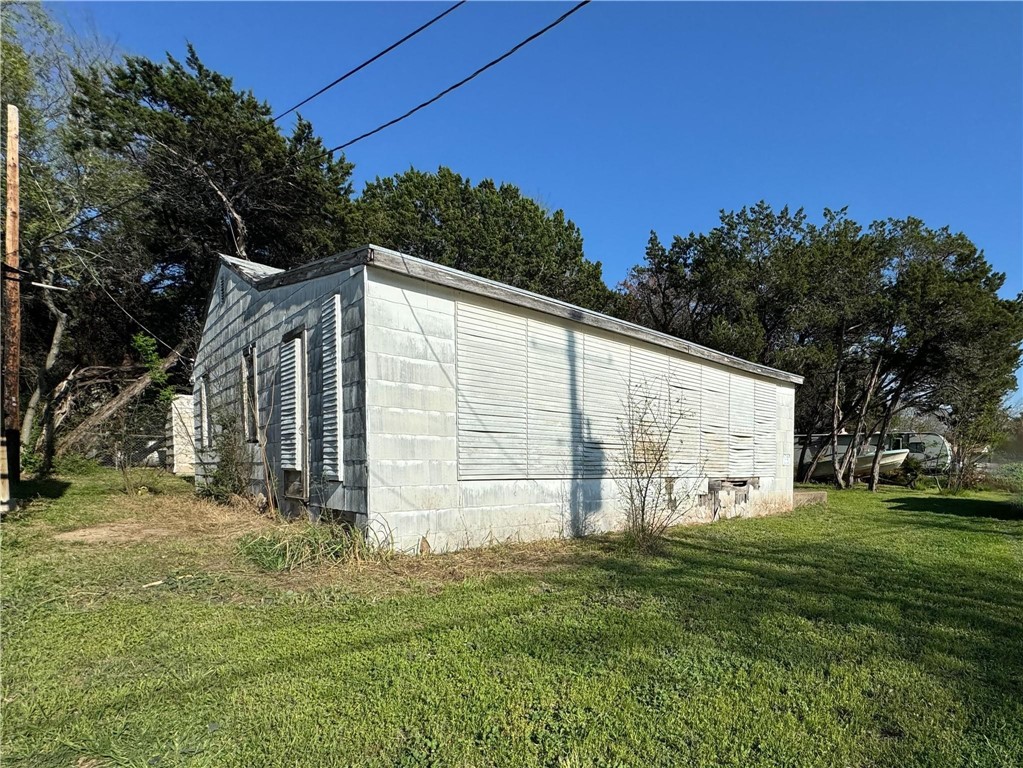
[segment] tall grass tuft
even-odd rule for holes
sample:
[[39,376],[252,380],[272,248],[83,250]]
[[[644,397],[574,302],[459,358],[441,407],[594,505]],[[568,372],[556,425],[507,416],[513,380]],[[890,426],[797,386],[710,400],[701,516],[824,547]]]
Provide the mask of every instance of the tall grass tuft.
[[270,531],[244,536],[238,542],[239,553],[262,570],[275,572],[290,571],[305,567],[354,563],[381,559],[384,555],[383,550],[369,541],[361,530],[336,524],[304,522],[283,524]]

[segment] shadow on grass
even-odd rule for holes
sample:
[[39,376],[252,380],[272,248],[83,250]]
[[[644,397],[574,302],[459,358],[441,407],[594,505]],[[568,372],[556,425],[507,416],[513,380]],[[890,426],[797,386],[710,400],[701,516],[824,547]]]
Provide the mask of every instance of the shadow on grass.
[[52,477],[35,478],[18,482],[13,484],[13,494],[15,498],[29,500],[36,498],[59,499],[65,494],[72,483]]
[[895,510],[910,512],[920,512],[970,518],[988,518],[1005,521],[1023,521],[1023,506],[1015,505],[1011,502],[967,497],[922,496],[893,497],[889,502]]
[[32,506],[32,501],[39,499],[55,500],[63,497],[72,484],[70,482],[51,477],[46,477],[23,480],[12,484],[12,497],[17,500],[17,507],[11,512],[4,514],[4,521],[11,522],[26,518]]
[[[763,664],[782,673],[813,670],[825,675],[833,665],[912,665],[956,693],[961,704],[989,713],[1013,704],[1023,681],[1023,597],[1018,579],[999,580],[990,568],[945,564],[940,567],[899,557],[880,549],[846,543],[804,542],[789,544],[750,542],[742,537],[718,539],[701,532],[687,532],[668,541],[657,554],[629,555],[610,537],[581,553],[572,567],[544,575],[545,590],[521,590],[533,577],[510,577],[487,589],[506,597],[497,608],[486,600],[461,600],[457,589],[444,599],[444,609],[419,615],[414,628],[357,620],[380,610],[353,602],[337,608],[331,620],[346,628],[344,642],[385,658],[431,651],[458,655],[456,648],[471,647],[476,660],[488,665],[519,654],[564,669],[587,669],[616,657],[675,658],[712,649],[724,666]],[[279,649],[273,654],[235,659],[217,672],[217,684],[232,687],[284,669],[304,679],[316,677],[324,654],[321,647],[277,645],[269,637],[295,629],[290,625],[269,631],[268,645]],[[169,684],[159,695],[173,697],[193,694],[210,684],[181,680]],[[151,692],[120,692],[111,699],[119,708],[145,707]],[[298,619],[312,636],[325,630],[313,612]],[[656,682],[662,674],[653,666],[648,672]],[[158,656],[173,649],[155,647]]]
[[[955,714],[975,723],[1013,722],[1023,671],[1023,639],[1018,630],[1022,614],[1018,579],[1000,584],[981,568],[935,568],[864,546],[766,543],[688,535],[673,540],[660,554],[634,557],[591,549],[572,567],[544,577],[549,590],[523,589],[531,580],[514,578],[479,594],[500,600],[473,599],[459,590],[438,597],[441,609],[416,611],[413,621],[395,619],[402,606],[340,605],[329,611],[290,611],[288,624],[265,623],[262,654],[237,654],[205,675],[169,678],[160,668],[179,655],[182,634],[155,632],[144,653],[161,662],[149,670],[155,679],[136,686],[109,686],[102,703],[114,711],[149,711],[214,692],[262,685],[284,671],[297,690],[316,689],[318,680],[347,677],[371,687],[381,684],[344,663],[329,660],[342,648],[356,647],[381,664],[398,659],[386,682],[405,701],[392,714],[397,720],[421,718],[418,664],[433,672],[441,665],[467,689],[475,684],[474,671],[503,672],[511,659],[568,680],[610,669],[628,675],[633,704],[655,719],[668,704],[695,695],[708,699],[715,684],[732,687],[757,676],[750,692],[779,710],[814,706],[831,700],[813,687],[850,686],[863,738],[883,741],[883,751],[873,755],[865,746],[861,764],[903,765],[952,764],[921,725],[913,701],[947,691],[939,716]],[[532,733],[546,764],[554,764],[566,736],[556,712],[573,705],[567,700],[529,704]],[[855,715],[828,709],[813,712],[814,723],[836,723]],[[52,724],[55,733],[67,733],[82,716],[75,712]],[[791,684],[808,692],[790,702],[784,688]],[[746,736],[735,736],[729,749],[741,753]],[[805,734],[801,734],[800,758],[810,763]],[[729,722],[724,713],[709,718],[712,725]],[[312,642],[294,643],[296,630]],[[228,623],[222,630],[228,637],[238,626]]]
[[[107,685],[90,716],[99,722],[106,711],[151,711],[191,697],[216,695],[246,686],[268,686],[284,672],[300,691],[334,678],[380,687],[380,679],[362,678],[359,669],[388,668],[386,684],[399,691],[394,718],[422,716],[419,668],[443,667],[468,690],[476,683],[471,674],[503,672],[509,660],[523,659],[561,682],[608,671],[627,675],[636,701],[652,719],[662,715],[661,704],[698,695],[709,701],[714,686],[745,685],[779,711],[790,704],[774,687],[795,681],[809,692],[790,706],[811,708],[824,699],[813,686],[840,688],[859,706],[858,724],[885,743],[879,758],[867,751],[844,764],[945,765],[957,745],[944,746],[919,724],[926,719],[914,705],[941,690],[950,693],[934,717],[971,723],[984,738],[1007,744],[998,724],[1016,722],[1023,671],[1023,587],[1018,568],[1007,572],[998,540],[957,550],[958,529],[985,532],[1004,510],[996,500],[896,497],[884,501],[906,515],[816,515],[808,526],[798,517],[767,523],[744,521],[677,532],[654,553],[638,556],[624,550],[618,537],[594,537],[583,543],[571,566],[545,573],[539,585],[533,575],[511,576],[466,588],[454,587],[430,598],[380,603],[349,601],[260,613],[259,653],[225,651],[223,660],[201,675],[169,676],[164,670],[184,660],[208,665],[208,657],[181,651],[192,638],[151,609],[132,615],[132,621],[153,622],[136,652],[153,666],[130,670],[145,685]],[[202,641],[231,649],[239,621],[215,621],[206,613]],[[550,763],[565,738],[556,719],[538,719],[534,736],[550,746]],[[76,709],[49,726],[56,734],[67,733],[82,716]],[[898,541],[911,525],[936,526],[951,514],[955,523]],[[852,713],[813,711],[813,722],[833,725]],[[350,647],[372,660],[343,661]]]

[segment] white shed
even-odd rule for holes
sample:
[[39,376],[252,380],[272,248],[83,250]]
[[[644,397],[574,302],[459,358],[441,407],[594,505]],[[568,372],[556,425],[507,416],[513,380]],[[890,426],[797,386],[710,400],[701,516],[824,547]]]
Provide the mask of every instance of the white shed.
[[193,395],[179,394],[172,399],[168,414],[166,429],[167,446],[166,455],[166,465],[168,470],[177,475],[191,476],[195,474],[194,415]]
[[254,489],[264,489],[267,470],[286,510],[343,518],[402,550],[417,550],[425,538],[433,550],[452,549],[495,541],[532,539],[617,529],[625,522],[623,506],[610,467],[615,455],[622,404],[632,382],[659,379],[676,388],[686,406],[678,473],[692,477],[706,517],[758,514],[792,507],[793,393],[801,378],[558,301],[373,245],[284,271],[224,256],[211,295],[194,370],[198,486],[216,463],[217,431],[233,420],[248,443]]

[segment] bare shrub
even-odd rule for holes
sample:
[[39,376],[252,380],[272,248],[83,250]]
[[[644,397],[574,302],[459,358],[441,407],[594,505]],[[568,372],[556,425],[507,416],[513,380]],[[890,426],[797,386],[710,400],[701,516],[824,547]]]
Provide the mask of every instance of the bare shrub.
[[243,434],[241,421],[236,414],[225,410],[216,414],[214,421],[213,447],[217,458],[213,471],[207,475],[201,493],[208,498],[223,503],[236,496],[244,496],[249,493],[252,473],[252,461],[248,445]]
[[623,412],[618,420],[619,446],[612,456],[610,469],[626,508],[626,530],[630,541],[641,549],[651,547],[670,527],[680,524],[695,508],[702,471],[698,464],[683,465],[681,459],[683,423],[693,413],[684,409],[680,389],[667,378],[650,380],[631,385],[622,403]]

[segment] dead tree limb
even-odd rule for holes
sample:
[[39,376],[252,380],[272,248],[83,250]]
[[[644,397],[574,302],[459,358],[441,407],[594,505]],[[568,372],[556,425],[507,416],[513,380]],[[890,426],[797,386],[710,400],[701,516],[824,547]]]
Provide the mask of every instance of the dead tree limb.
[[[90,434],[148,388],[152,382],[152,371],[147,371],[86,418],[58,442],[56,454],[61,456],[84,443]],[[163,358],[157,369],[161,372],[166,372],[181,359],[185,343],[181,342],[173,351]]]

